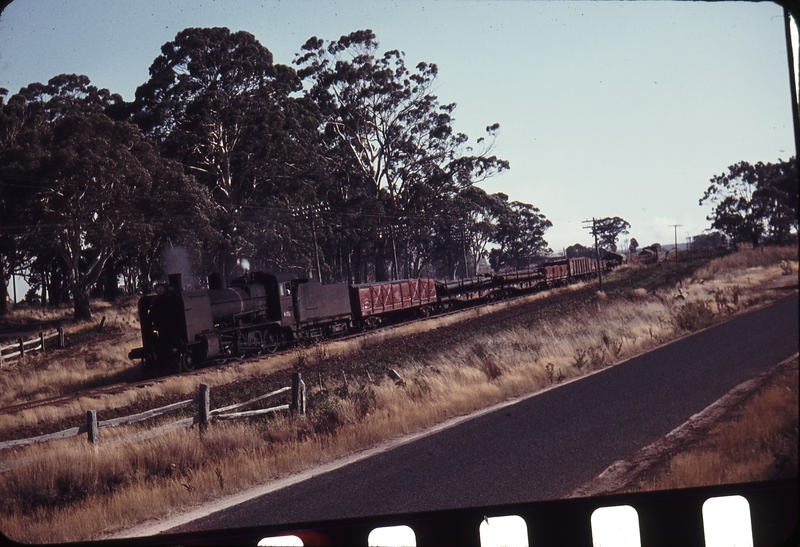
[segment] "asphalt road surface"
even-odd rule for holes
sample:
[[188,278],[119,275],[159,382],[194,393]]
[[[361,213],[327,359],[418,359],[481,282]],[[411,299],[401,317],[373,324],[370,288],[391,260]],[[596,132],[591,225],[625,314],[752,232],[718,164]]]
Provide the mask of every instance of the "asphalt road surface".
[[169,532],[183,532],[357,517],[537,501],[564,497],[615,462],[656,441],[744,381],[798,352],[798,298],[795,294],[775,304],[658,349],[617,366],[435,434],[189,523]]

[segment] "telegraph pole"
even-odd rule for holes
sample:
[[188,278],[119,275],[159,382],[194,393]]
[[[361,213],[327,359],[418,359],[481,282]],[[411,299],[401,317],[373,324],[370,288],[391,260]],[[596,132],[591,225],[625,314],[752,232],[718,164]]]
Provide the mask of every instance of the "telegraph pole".
[[676,265],[678,262],[678,254],[677,233],[677,227],[681,227],[683,225],[679,225],[676,224],[672,225],[668,225],[674,227],[675,237],[675,247]]
[[310,226],[312,234],[316,267],[319,282],[321,283],[322,279],[319,254],[316,231],[315,218],[323,210],[327,211],[330,208],[323,203],[318,204],[313,204],[300,207],[290,207],[293,216],[307,215],[310,222]]
[[596,226],[596,218],[593,217],[592,221],[586,220],[581,223],[590,223],[591,221],[591,226],[584,226],[583,229],[591,229],[594,237],[597,264],[597,268],[599,283],[599,291],[603,293],[602,270],[600,259],[599,249]]

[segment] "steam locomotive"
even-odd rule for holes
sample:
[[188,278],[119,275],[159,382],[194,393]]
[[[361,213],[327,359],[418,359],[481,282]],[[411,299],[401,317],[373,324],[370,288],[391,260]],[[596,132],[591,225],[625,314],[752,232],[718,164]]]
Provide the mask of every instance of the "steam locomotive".
[[544,263],[530,270],[481,276],[447,282],[428,278],[410,279],[362,284],[323,284],[292,274],[253,272],[233,280],[228,287],[220,277],[211,276],[208,290],[183,290],[181,274],[168,275],[169,283],[158,287],[156,294],[143,296],[137,304],[142,334],[142,346],[131,351],[128,358],[141,360],[146,374],[166,373],[172,370],[190,371],[201,363],[273,352],[296,340],[333,337],[415,317],[424,317],[479,303],[497,300],[596,276],[599,269],[606,270],[615,265],[613,261],[573,258]]

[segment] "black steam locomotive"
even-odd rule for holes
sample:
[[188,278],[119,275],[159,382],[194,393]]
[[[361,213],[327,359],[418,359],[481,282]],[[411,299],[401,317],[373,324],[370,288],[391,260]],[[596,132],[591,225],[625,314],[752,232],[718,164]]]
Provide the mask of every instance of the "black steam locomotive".
[[[295,340],[332,337],[356,330],[364,330],[411,317],[423,317],[457,308],[500,299],[595,276],[598,272],[598,262],[587,257],[549,262],[530,270],[476,277],[449,282],[425,278],[353,285],[343,284],[325,285],[296,275],[253,272],[232,281],[228,287],[219,277],[209,279],[209,290],[183,290],[180,273],[169,275],[169,285],[159,287],[156,294],[142,297],[138,304],[143,346],[129,352],[130,359],[141,359],[146,373],[167,372],[171,370],[192,370],[199,364],[211,361],[273,352]],[[600,260],[600,269],[609,269],[614,263]]]

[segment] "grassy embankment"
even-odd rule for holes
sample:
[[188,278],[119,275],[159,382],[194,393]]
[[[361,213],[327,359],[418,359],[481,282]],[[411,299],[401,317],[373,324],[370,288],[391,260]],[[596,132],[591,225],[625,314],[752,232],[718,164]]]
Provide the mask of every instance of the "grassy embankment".
[[798,462],[798,378],[797,359],[793,367],[761,389],[739,409],[714,427],[704,439],[669,457],[629,485],[625,490],[633,492],[695,487],[796,477]]
[[[87,448],[84,439],[72,439],[0,454],[1,460],[24,460],[25,464],[5,473],[0,488],[0,530],[16,540],[41,542],[79,540],[160,516],[350,454],[389,439],[601,368],[747,308],[776,299],[776,292],[756,288],[786,273],[797,276],[797,249],[769,249],[735,254],[703,266],[663,264],[649,269],[625,268],[605,279],[606,293],[600,294],[581,286],[562,289],[555,295],[541,294],[419,324],[407,325],[353,342],[327,344],[319,349],[248,364],[210,370],[188,380],[176,377],[159,385],[158,391],[193,395],[199,380],[219,386],[243,376],[264,374],[302,361],[328,360],[352,351],[354,362],[365,344],[373,345],[396,335],[440,327],[439,343],[409,352],[373,357],[371,363],[350,363],[347,383],[328,377],[322,386],[309,381],[309,416],[300,419],[283,416],[246,422],[215,424],[203,435],[192,429],[134,444],[126,442],[136,426],[103,433],[98,449]],[[77,384],[74,377],[58,388],[57,369],[106,369],[107,361],[126,362],[122,356],[137,342],[133,325],[119,334],[123,340],[107,350],[87,346],[86,356],[55,364],[44,357],[36,364],[43,374],[29,385],[22,377],[27,363],[20,365],[20,374],[3,375],[1,391],[11,391],[5,404],[30,396],[38,386],[50,385],[56,393]],[[489,313],[490,309],[518,312],[501,323],[489,321],[463,338],[459,328],[445,328],[447,323]],[[0,420],[0,431],[22,420],[40,420],[75,411],[71,409],[33,412]],[[91,401],[91,408],[121,406],[127,394]],[[390,381],[382,372],[395,367],[405,379],[401,384]]]

